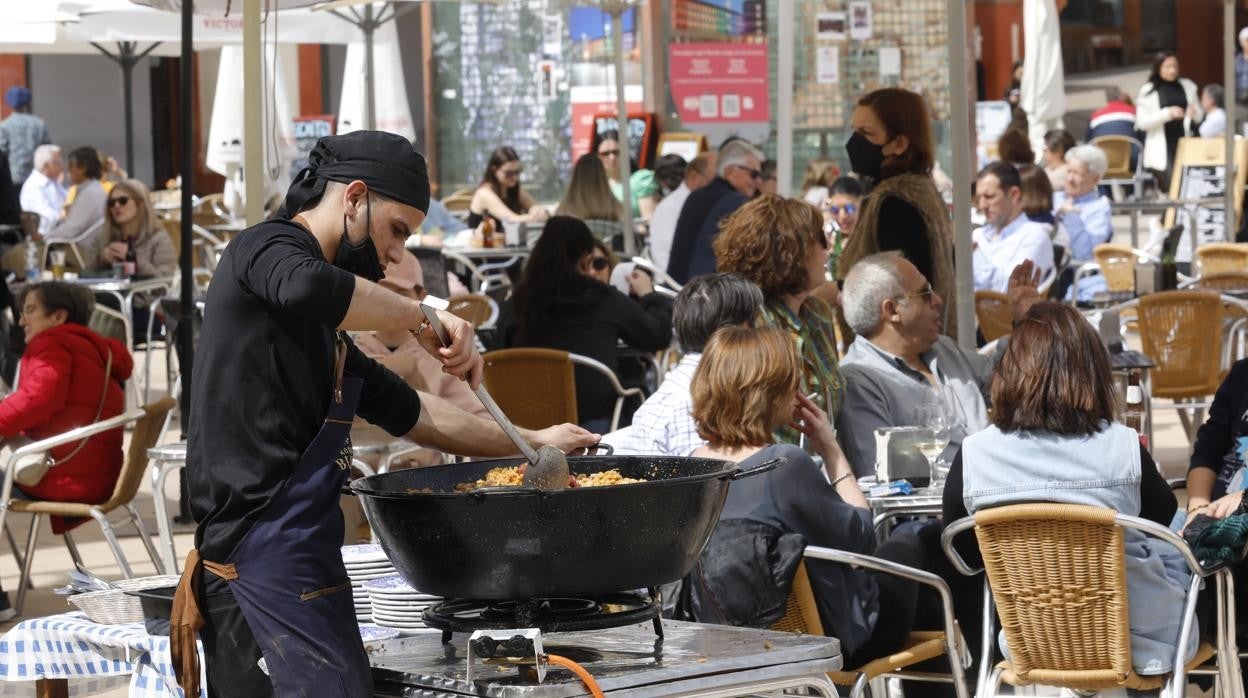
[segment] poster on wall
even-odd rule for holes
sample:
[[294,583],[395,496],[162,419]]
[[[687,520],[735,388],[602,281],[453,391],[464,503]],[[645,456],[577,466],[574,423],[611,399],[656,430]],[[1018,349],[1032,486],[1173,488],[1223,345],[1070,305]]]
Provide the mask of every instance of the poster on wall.
[[855,40],[866,40],[871,38],[873,34],[872,5],[868,0],[856,0],[849,5],[849,33],[851,38]]
[[837,47],[824,47],[817,48],[817,83],[822,84],[836,84],[840,82],[839,51]]
[[767,122],[770,118],[768,83],[768,53],[766,44],[728,43],[675,43],[669,46],[669,83],[671,94],[681,120],[685,125],[719,123]]
[[846,37],[846,26],[847,20],[845,12],[821,12],[816,15],[816,30],[817,38],[821,40],[844,41]]

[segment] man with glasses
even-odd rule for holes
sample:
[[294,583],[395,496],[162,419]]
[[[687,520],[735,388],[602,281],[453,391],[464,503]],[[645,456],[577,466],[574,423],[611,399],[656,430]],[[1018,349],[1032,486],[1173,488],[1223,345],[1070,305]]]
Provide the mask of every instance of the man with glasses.
[[[955,453],[963,437],[988,425],[985,392],[995,359],[961,349],[956,342],[943,334],[943,301],[914,265],[894,251],[869,255],[854,265],[847,275],[841,295],[842,313],[857,336],[839,366],[846,385],[844,402],[837,414],[837,437],[857,476],[873,474],[876,460],[875,429],[918,425],[915,413],[925,393],[939,395],[948,410],[952,427],[948,453]],[[1014,270],[1009,280],[1013,315],[1020,318],[1038,298],[1034,266],[1028,263]]]
[[681,184],[659,202],[651,216],[649,234],[650,258],[659,268],[667,272],[672,244],[678,219],[685,203],[693,192],[698,190],[714,180],[716,156],[715,151],[709,151],[700,154],[686,165]]
[[711,242],[718,231],[720,221],[757,194],[762,183],[762,152],[747,142],[739,139],[728,142],[721,147],[718,154],[717,177],[706,186],[691,194],[682,208],[675,229],[667,271],[669,275],[682,284],[699,275],[716,271],[716,262]]

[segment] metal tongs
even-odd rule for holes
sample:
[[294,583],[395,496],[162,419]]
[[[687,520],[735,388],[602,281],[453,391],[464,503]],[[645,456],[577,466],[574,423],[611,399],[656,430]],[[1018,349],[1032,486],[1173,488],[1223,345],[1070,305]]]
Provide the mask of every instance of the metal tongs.
[[[473,391],[488,412],[528,461],[523,477],[523,486],[549,490],[567,489],[570,473],[565,454],[555,446],[543,446],[536,450],[527,442],[493,399],[482,383]],[[446,305],[444,301],[428,295],[419,306],[444,347],[450,347],[451,339],[437,316],[435,305]]]

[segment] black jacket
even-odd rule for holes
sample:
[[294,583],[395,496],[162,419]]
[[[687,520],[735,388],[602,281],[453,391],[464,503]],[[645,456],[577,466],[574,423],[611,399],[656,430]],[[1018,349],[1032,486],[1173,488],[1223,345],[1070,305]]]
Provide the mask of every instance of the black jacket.
[[[682,208],[675,228],[667,273],[682,285],[695,276],[715,270],[714,256],[711,245],[720,220],[747,200],[726,179],[717,176],[712,182],[690,194]],[[735,205],[719,206],[720,201],[735,196]]]
[[1245,464],[1245,454],[1248,450],[1248,358],[1236,362],[1218,389],[1210,409],[1207,421],[1199,428],[1188,470],[1201,467],[1211,469],[1218,474],[1211,497],[1216,499],[1226,494],[1231,479]]

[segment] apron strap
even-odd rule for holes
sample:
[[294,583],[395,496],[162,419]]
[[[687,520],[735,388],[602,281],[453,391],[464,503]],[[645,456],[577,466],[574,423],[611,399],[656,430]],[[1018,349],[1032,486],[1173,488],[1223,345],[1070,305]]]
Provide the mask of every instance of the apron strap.
[[177,681],[186,696],[198,696],[200,692],[200,670],[196,645],[196,633],[206,624],[199,605],[199,594],[203,569],[207,569],[214,574],[228,582],[239,578],[234,564],[223,564],[201,559],[197,549],[191,548],[174,596],[170,620],[170,650],[172,663]]
[[335,372],[334,377],[335,381],[333,391],[334,401],[340,405],[343,401],[343,380],[347,355],[347,347],[343,332],[340,331],[336,333],[335,360]]

